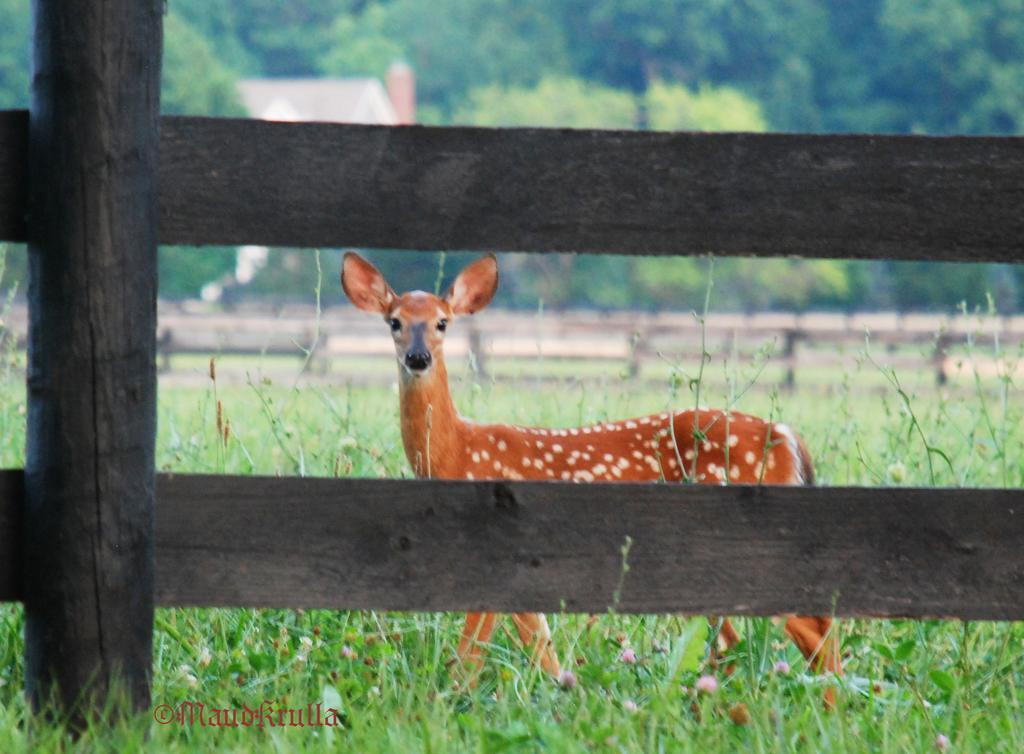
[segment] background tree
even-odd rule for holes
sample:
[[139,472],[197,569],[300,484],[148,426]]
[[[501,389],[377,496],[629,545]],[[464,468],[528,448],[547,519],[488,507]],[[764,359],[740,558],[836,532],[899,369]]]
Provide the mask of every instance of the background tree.
[[451,121],[456,124],[488,126],[519,126],[624,129],[636,128],[637,117],[637,100],[631,93],[575,78],[548,76],[532,87],[492,85],[473,90],[451,116]]
[[0,0],[0,109],[27,108],[29,99],[29,89],[30,19],[27,0]]
[[429,3],[418,0],[367,3],[362,11],[337,20],[331,32],[333,43],[330,51],[321,58],[320,70],[329,75],[358,74],[383,75],[388,56],[370,55],[362,66],[352,53],[353,46],[367,48],[367,40],[382,40],[389,53],[396,51],[417,71],[418,94],[427,105],[447,114],[473,89],[492,84],[504,86],[534,84],[546,75],[569,72],[564,31],[550,17],[548,0],[433,0]]

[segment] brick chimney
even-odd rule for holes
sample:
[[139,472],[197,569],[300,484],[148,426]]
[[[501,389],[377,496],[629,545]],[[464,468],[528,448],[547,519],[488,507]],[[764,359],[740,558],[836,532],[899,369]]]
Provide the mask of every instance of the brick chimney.
[[388,95],[396,114],[398,125],[410,125],[416,122],[415,74],[410,66],[403,62],[394,62],[389,68],[386,75],[386,87]]

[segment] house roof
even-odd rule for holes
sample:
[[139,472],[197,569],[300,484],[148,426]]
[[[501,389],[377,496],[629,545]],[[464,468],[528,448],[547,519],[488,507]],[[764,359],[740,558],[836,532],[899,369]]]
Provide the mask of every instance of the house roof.
[[281,121],[313,121],[389,125],[397,123],[396,113],[381,82],[372,78],[318,78],[302,79],[268,78],[264,79],[246,79],[239,82],[238,89],[244,104],[250,115],[259,119]]

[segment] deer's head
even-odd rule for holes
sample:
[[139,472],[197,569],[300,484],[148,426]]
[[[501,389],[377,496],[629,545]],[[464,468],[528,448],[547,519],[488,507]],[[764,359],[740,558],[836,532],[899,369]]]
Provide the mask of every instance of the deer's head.
[[359,309],[382,315],[391,331],[402,376],[414,380],[429,374],[434,363],[443,356],[443,342],[448,325],[457,316],[475,313],[489,304],[495,294],[498,283],[497,261],[492,253],[469,264],[458,276],[442,298],[423,291],[411,291],[398,295],[373,265],[354,252],[347,252],[344,257],[341,275],[342,286],[349,300]]

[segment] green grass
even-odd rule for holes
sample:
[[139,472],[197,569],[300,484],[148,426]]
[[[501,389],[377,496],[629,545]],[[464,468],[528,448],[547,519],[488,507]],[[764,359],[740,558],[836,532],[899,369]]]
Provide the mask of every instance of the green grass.
[[[1024,624],[944,621],[842,621],[841,632],[847,675],[841,682],[839,710],[827,714],[820,703],[823,679],[808,674],[799,653],[767,618],[737,621],[745,640],[731,655],[736,671],[727,676],[708,656],[709,627],[703,617],[551,615],[556,648],[579,682],[564,690],[531,666],[508,630],[498,632],[477,689],[456,683],[449,668],[461,625],[458,615],[274,610],[160,609],[155,632],[154,704],[176,705],[191,699],[218,708],[254,707],[269,699],[278,707],[298,707],[324,700],[341,711],[341,725],[335,729],[190,727],[156,724],[147,716],[110,729],[98,724],[77,743],[30,717],[23,699],[21,606],[0,607],[0,752],[132,750],[144,744],[157,751],[308,751],[330,749],[360,752],[673,751],[928,752],[940,734],[952,739],[951,751],[1024,752]],[[909,375],[906,385],[865,359],[827,389],[780,394],[754,362],[737,367],[715,360],[705,368],[701,400],[787,421],[808,440],[821,484],[1024,487],[1024,426],[1019,389],[1009,380],[961,378],[941,394],[930,387],[930,375]],[[294,378],[263,379],[255,363],[249,383],[160,390],[158,467],[183,472],[409,477],[400,444],[396,392],[392,386],[303,385]],[[476,383],[463,364],[453,369],[456,401],[474,419],[564,426],[693,404],[689,383],[698,370],[665,364],[663,385],[652,389],[623,380],[611,364],[597,381],[538,386],[526,375],[513,384]],[[0,461],[6,467],[23,465],[24,390],[12,371],[0,383]],[[712,695],[692,690],[701,674],[714,674],[720,686]],[[640,662],[622,662],[624,646],[633,648]],[[885,389],[867,394],[858,391],[865,383]],[[778,661],[789,663],[789,673],[775,670]]]

